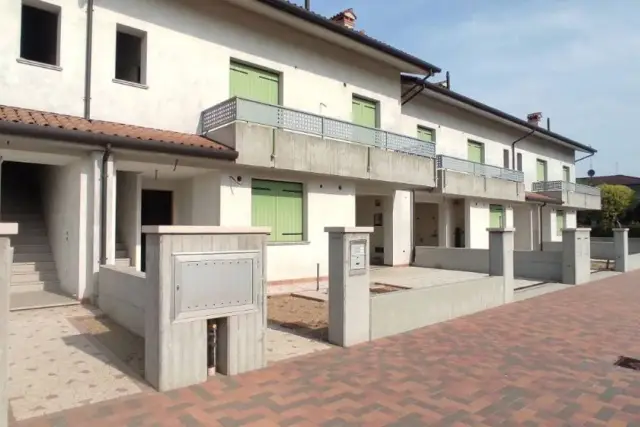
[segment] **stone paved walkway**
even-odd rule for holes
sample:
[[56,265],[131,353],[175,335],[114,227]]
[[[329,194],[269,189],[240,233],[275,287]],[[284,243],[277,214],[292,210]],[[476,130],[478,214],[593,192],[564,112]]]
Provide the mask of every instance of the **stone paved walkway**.
[[207,427],[226,426],[388,426],[392,427],[455,426],[541,426],[640,426],[640,372],[612,366],[619,355],[640,357],[640,275],[639,271],[534,298],[346,350],[337,348],[276,364],[266,369],[232,378],[216,378],[205,384],[167,393],[153,393],[80,408],[49,417],[17,423],[16,427],[57,426],[75,427],[159,426]]

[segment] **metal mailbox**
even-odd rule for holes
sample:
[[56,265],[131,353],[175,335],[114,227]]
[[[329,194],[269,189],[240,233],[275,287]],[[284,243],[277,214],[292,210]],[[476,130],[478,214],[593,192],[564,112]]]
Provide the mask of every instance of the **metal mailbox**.
[[367,252],[366,254],[367,240],[365,239],[358,240],[354,240],[349,242],[349,275],[361,275],[366,273],[367,263]]

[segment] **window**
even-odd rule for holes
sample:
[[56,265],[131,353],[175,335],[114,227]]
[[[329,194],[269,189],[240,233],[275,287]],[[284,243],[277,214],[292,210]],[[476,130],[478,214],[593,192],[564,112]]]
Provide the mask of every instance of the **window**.
[[566,219],[565,212],[563,211],[558,210],[557,212],[556,210],[556,233],[558,236],[562,236],[562,231],[565,227],[566,222],[565,224]]
[[571,182],[571,177],[570,168],[567,166],[563,166],[563,178],[564,182]]
[[230,97],[239,97],[269,104],[280,105],[280,75],[274,72],[268,71],[253,66],[231,61],[230,69]]
[[121,26],[118,26],[116,34],[116,54],[115,79],[140,84],[146,84],[146,34],[137,30],[132,29]]
[[298,242],[303,240],[303,187],[301,183],[260,180],[253,179],[252,184],[252,226],[266,226],[271,228],[270,241],[275,242]]
[[537,161],[536,166],[537,164],[536,173],[536,180],[539,181],[547,181],[547,162],[543,160],[537,159]]
[[468,141],[468,160],[473,162],[480,163],[484,163],[484,144],[472,141]]
[[517,169],[518,171],[522,171],[522,153],[517,153],[516,158],[517,165]]
[[46,7],[49,6],[43,3],[44,9],[22,4],[21,28],[20,57],[23,59],[56,66],[59,65],[59,23],[60,9],[54,6]]
[[504,149],[503,152],[503,167],[507,169],[509,169],[510,165],[510,161],[509,156],[510,158],[510,153],[508,149]]
[[490,228],[503,228],[504,212],[504,207],[501,205],[496,205],[492,204],[490,207]]
[[354,95],[352,99],[352,122],[357,125],[374,128],[378,128],[378,103],[374,101],[365,99]]
[[433,129],[421,126],[418,126],[417,131],[417,133],[418,139],[423,141],[430,142],[435,142],[435,130]]

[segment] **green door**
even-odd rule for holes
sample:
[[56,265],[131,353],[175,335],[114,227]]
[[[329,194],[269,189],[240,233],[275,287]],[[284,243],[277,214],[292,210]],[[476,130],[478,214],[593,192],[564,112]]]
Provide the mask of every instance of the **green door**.
[[418,139],[423,141],[430,142],[434,142],[435,140],[434,135],[435,131],[432,129],[420,126],[418,126],[417,131],[417,133]]
[[230,69],[230,96],[235,98],[235,96],[270,104],[279,105],[279,76],[280,75],[243,64],[232,62]]
[[563,166],[563,178],[564,182],[571,182],[570,175],[570,168],[566,166]]
[[372,128],[377,128],[377,102],[371,101],[354,96],[352,100],[352,122],[355,124]]
[[469,141],[468,144],[468,160],[473,162],[480,163],[484,163],[484,149],[483,144],[475,142]]
[[547,179],[547,165],[546,161],[541,160],[537,160],[537,181],[546,181]]
[[562,231],[565,227],[565,223],[566,219],[564,211],[556,211],[556,231],[558,236],[562,236]]
[[276,240],[280,242],[289,242],[302,241],[303,229],[303,188],[301,183],[280,182],[278,186],[277,209],[276,229],[277,233]]
[[504,209],[502,205],[490,205],[490,228],[499,228],[503,227]]

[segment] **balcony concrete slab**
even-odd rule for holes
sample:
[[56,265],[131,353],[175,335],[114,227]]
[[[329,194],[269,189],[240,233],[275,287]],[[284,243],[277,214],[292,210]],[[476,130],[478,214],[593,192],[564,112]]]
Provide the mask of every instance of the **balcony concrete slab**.
[[517,202],[523,202],[525,199],[525,188],[523,183],[503,179],[480,176],[449,170],[438,170],[437,192],[441,194],[445,194],[453,196],[468,197],[503,200],[507,200]]

